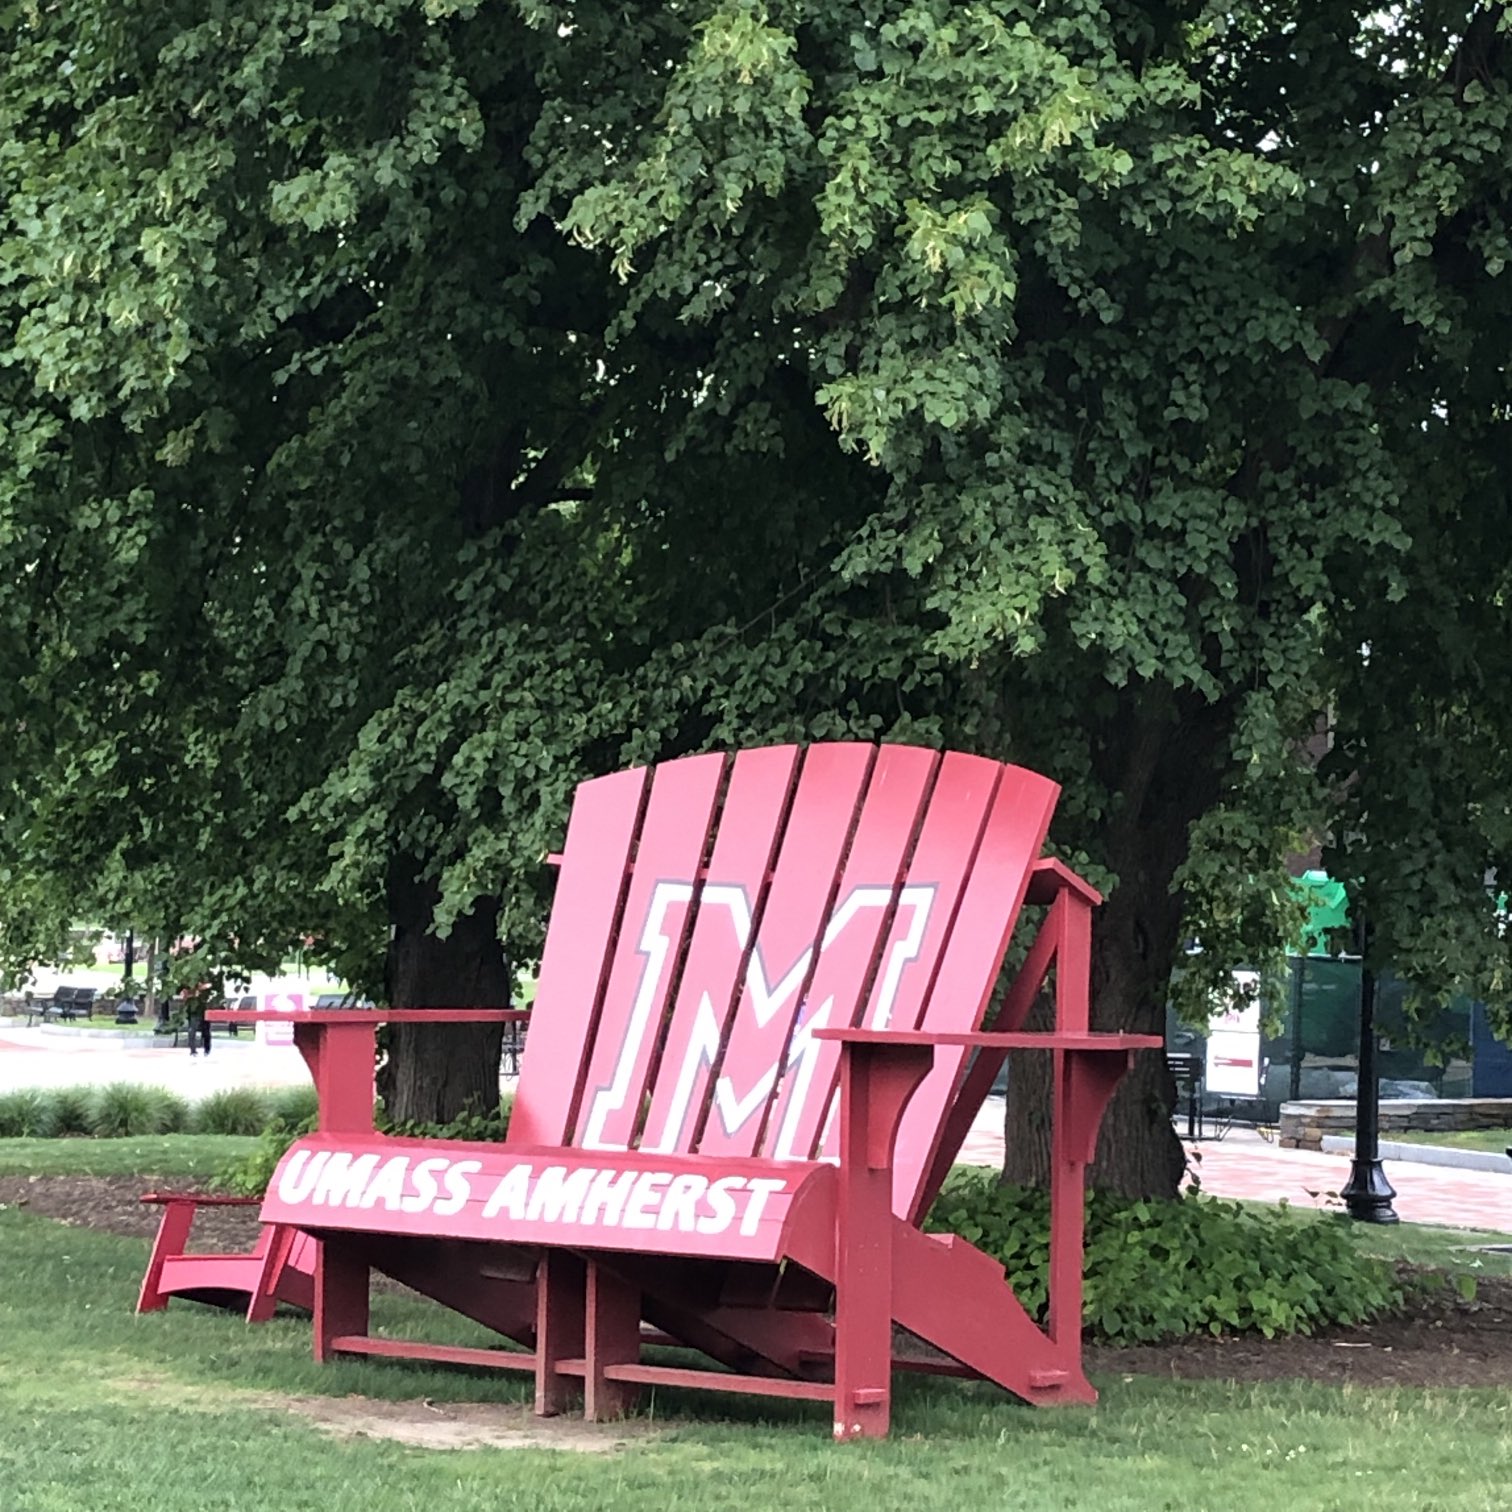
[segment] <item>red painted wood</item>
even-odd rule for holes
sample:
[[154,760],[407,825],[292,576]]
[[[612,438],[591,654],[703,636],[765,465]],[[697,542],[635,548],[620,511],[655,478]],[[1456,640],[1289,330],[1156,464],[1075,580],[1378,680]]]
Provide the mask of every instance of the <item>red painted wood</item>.
[[1070,891],[1062,895],[1058,921],[1059,934],[1056,950],[1056,1029],[1064,1033],[1087,1032],[1090,1023],[1091,904]]
[[684,958],[681,980],[655,1080],[641,1149],[687,1152],[703,1119],[710,1093],[712,1076],[754,940],[751,921],[761,917],[777,845],[797,769],[798,747],[781,746],[738,753],[734,761],[697,913]]
[[[1058,784],[1021,767],[1004,766],[979,846],[958,906],[930,999],[917,1023],[924,1029],[950,1031],[972,1030],[981,1024],[1027,890],[1031,870],[1042,848],[1059,790]],[[936,1195],[929,1187],[947,1111],[953,1101],[965,1063],[964,1048],[938,1053],[934,1069],[914,1098],[900,1129],[894,1197],[895,1212],[918,1220]]]
[[[834,1401],[841,1436],[886,1432],[895,1324],[911,1330],[967,1370],[1033,1401],[1092,1400],[1079,1357],[1080,1200],[1099,1116],[1130,1056],[1159,1037],[1089,1033],[1085,1008],[1093,889],[1039,854],[1057,790],[1047,779],[977,757],[841,745],[812,747],[795,763],[791,749],[691,759],[585,786],[575,803],[514,1124],[507,1145],[384,1139],[364,1125],[372,1062],[357,1068],[361,1021],[343,1014],[308,1016],[298,1033],[330,1108],[324,1131],[291,1148],[264,1203],[263,1217],[323,1240],[315,1287],[317,1351],[323,1355],[354,1339],[367,1351],[368,1267],[400,1273],[458,1311],[519,1308],[533,1268],[538,1410],[560,1410],[574,1381],[584,1379],[590,1416],[621,1411],[629,1386],[674,1382]],[[922,1235],[911,1221],[937,1183],[984,1076],[962,1077],[967,1055],[981,1050],[981,1068],[1016,1047],[1054,1054],[1052,1322],[1048,1336],[1027,1319],[999,1265],[961,1240]],[[1018,910],[1031,889],[1055,906],[1020,993],[1027,1001],[1053,964],[1057,980],[1058,1032],[1027,1034],[1015,1006],[1007,1034],[979,1028]],[[753,1377],[641,1364],[642,1320],[722,1361],[766,1360],[779,1375]],[[813,1358],[834,1358],[835,1387],[803,1379]],[[839,1164],[760,1158],[818,1149],[840,1156]],[[641,1150],[615,1149],[634,1141],[644,1105],[650,1108]],[[845,1087],[843,1113],[831,1118],[836,1072]]]
[[[945,1113],[929,1170],[920,1189],[921,1204],[940,1188],[1011,1048],[1003,1043],[979,1045]],[[1047,915],[997,1014],[992,1031],[994,1036],[1020,1031],[1054,961],[1063,932],[1062,923],[1067,903],[1062,885],[1064,868],[1050,877],[1055,889]],[[1084,974],[1078,984],[1069,970],[1063,975],[1066,992],[1079,992],[1085,1003],[1089,985]],[[1040,875],[1038,865],[1031,877],[1031,896]],[[1057,973],[1057,991],[1061,988],[1063,977]],[[1077,902],[1084,906],[1086,901],[1077,894]]]
[[535,1412],[546,1417],[563,1411],[577,1390],[563,1367],[564,1360],[581,1357],[585,1344],[586,1268],[581,1256],[550,1247],[542,1253],[537,1279],[537,1324]]
[[314,1353],[317,1361],[324,1362],[332,1357],[337,1337],[367,1336],[369,1329],[370,1288],[370,1268],[359,1245],[342,1236],[336,1240],[321,1240],[315,1268],[314,1305]]
[[787,1048],[786,1066],[773,1101],[760,1152],[779,1159],[812,1159],[838,1075],[838,1050],[813,1038],[814,1031],[825,1026],[854,1024],[860,1018],[869,995],[893,1001],[908,974],[919,974],[918,949],[926,931],[932,895],[916,894],[900,905],[899,892],[939,762],[936,752],[910,747],[884,747],[874,765],[832,907],[826,918],[818,962],[806,991],[804,1009]]
[[254,1196],[242,1196],[225,1194],[192,1192],[182,1193],[162,1193],[154,1191],[140,1195],[139,1203],[151,1205],[164,1205],[172,1203],[189,1203],[193,1208],[220,1206],[255,1206],[261,1202],[261,1198]]
[[595,1259],[588,1260],[584,1336],[584,1418],[591,1423],[621,1418],[633,1407],[638,1394],[622,1372],[638,1362],[641,1344],[640,1292]]
[[768,1107],[781,1071],[793,1023],[817,963],[817,937],[838,886],[840,864],[856,820],[857,804],[876,755],[874,746],[837,744],[811,747],[805,757],[739,1003],[730,1025],[708,1112],[695,1146],[702,1155],[716,1160],[749,1155],[760,1148]]
[[[830,1400],[836,1389],[828,1383],[792,1379],[644,1364],[612,1366],[605,1371],[607,1380],[652,1385],[660,1385],[805,1400]],[[582,1376],[586,1373],[586,1360],[570,1359],[560,1362],[563,1374]]]
[[453,1364],[523,1372],[535,1369],[534,1354],[486,1348],[437,1344],[415,1341],[380,1338],[364,1334],[333,1336],[329,1346],[333,1353],[352,1354]]
[[835,1393],[834,1437],[884,1437],[889,1427],[894,1279],[891,1242],[892,1150],[903,1108],[929,1070],[932,1048],[849,1043],[842,1056],[840,1103],[840,1177],[836,1220]]
[[1157,1035],[1090,1031],[1082,1033],[1062,1034],[1055,1031],[1007,1033],[988,1031],[971,1032],[897,1031],[880,1032],[866,1029],[819,1031],[818,1038],[859,1044],[936,1045],[961,1048],[988,1047],[1041,1050],[1065,1049],[1097,1054],[1119,1054],[1162,1047],[1164,1039]]
[[734,1158],[713,1164],[700,1157],[391,1138],[379,1135],[316,1135],[295,1142],[278,1166],[261,1208],[264,1221],[290,1224],[322,1235],[389,1234],[578,1248],[770,1261],[778,1258],[796,1225],[824,1221],[824,1197],[835,1177],[830,1167]]
[[432,1024],[507,1022],[531,1019],[531,1011],[505,1008],[475,1009],[438,1007],[430,1008],[329,1009],[309,1010],[209,1010],[205,1017],[211,1021],[241,1024],[249,1022],[276,1022],[300,1025],[354,1024],[377,1025],[392,1022],[420,1022]]
[[1014,1295],[1000,1265],[953,1235],[945,1242],[895,1218],[891,1223],[894,1277],[893,1317],[901,1325],[965,1365],[977,1376],[993,1381],[1027,1401],[1095,1401],[1096,1394],[1081,1371],[1079,1340],[1055,1344],[1034,1324]]
[[161,1310],[174,1295],[244,1311],[248,1322],[266,1321],[281,1301],[308,1311],[312,1307],[314,1259],[309,1238],[283,1226],[263,1225],[251,1252],[206,1254],[188,1249],[198,1208],[256,1205],[261,1199],[218,1194],[149,1192],[139,1201],[164,1208],[140,1291],[137,1312]]
[[588,1052],[588,1071],[572,1144],[591,1149],[627,1149],[637,1132],[648,1075],[679,956],[692,920],[693,879],[702,863],[727,761],[724,755],[706,755],[666,763],[656,769],[636,851],[623,918],[603,1007]]
[[1093,908],[1104,902],[1102,894],[1057,858],[1045,857],[1037,861],[1032,868],[1030,882],[1025,901],[1031,904],[1044,905],[1052,902],[1063,893],[1069,891]]
[[565,1143],[574,1121],[586,1071],[584,1052],[594,1039],[628,879],[625,870],[641,815],[648,772],[637,769],[580,784],[574,799],[528,1035],[522,1058],[520,1081],[510,1123],[510,1138],[526,1144]]
[[[928,999],[941,951],[948,938],[956,904],[978,844],[985,817],[1001,771],[1000,763],[950,752],[941,761],[903,881],[899,905],[881,956],[882,968],[864,986],[869,996],[862,1022],[871,1026],[914,1028]],[[793,1141],[794,1150],[835,1157],[839,1145],[834,1115],[839,1062],[838,1049],[825,1043],[815,1077],[816,1091]]]
[[1059,1049],[1054,1052],[1052,1092],[1054,1138],[1051,1157],[1051,1215],[1048,1332],[1054,1342],[1079,1355],[1081,1321],[1085,1172],[1094,1157],[1100,1121],[1132,1054],[1123,1062],[1083,1050]]
[[325,1132],[362,1132],[372,1130],[376,1095],[376,1022],[294,1023],[294,1039],[311,1072],[318,1098],[318,1128]]
[[139,1314],[159,1310],[167,1306],[168,1296],[162,1285],[163,1269],[168,1258],[182,1253],[187,1242],[194,1215],[193,1199],[158,1198],[166,1203],[140,1290],[136,1310]]

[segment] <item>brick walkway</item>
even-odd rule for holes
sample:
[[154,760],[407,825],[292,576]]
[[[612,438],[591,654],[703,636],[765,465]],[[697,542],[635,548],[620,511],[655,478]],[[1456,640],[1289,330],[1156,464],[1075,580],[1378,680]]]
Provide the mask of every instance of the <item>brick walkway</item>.
[[[1199,1172],[1202,1189],[1211,1195],[1272,1201],[1285,1200],[1300,1208],[1341,1209],[1337,1194],[1347,1182],[1351,1162],[1345,1156],[1284,1149],[1263,1140],[1252,1130],[1232,1129],[1222,1141],[1182,1142],[1193,1156],[1192,1167]],[[1390,1161],[1383,1168],[1397,1195],[1394,1207],[1402,1221],[1512,1232],[1512,1174]],[[972,1164],[1001,1165],[1003,1102],[990,1098],[962,1150],[961,1159]]]

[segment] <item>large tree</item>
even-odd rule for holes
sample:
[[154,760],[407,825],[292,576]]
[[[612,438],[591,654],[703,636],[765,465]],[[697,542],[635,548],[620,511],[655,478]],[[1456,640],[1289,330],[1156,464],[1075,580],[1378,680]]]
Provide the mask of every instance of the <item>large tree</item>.
[[[854,735],[951,741],[1039,766],[1067,784],[1053,840],[1108,890],[1093,961],[1099,1024],[1158,1030],[1176,960],[1193,997],[1283,937],[1285,856],[1308,832],[1336,836],[1340,873],[1361,878],[1380,948],[1432,992],[1463,986],[1504,1001],[1507,959],[1484,884],[1507,855],[1512,707],[1506,641],[1511,97],[1503,5],[952,3],[948,0],[699,0],[663,5],[274,0],[243,5],[24,5],[0,50],[0,312],[12,353],[0,373],[0,628],[5,816],[0,941],[31,939],[64,895],[116,916],[145,908],[248,960],[312,932],[356,972],[385,955],[396,1002],[490,1002],[506,988],[499,940],[528,957],[541,919],[542,866],[576,777],[630,760],[754,738]],[[1149,1056],[1111,1111],[1098,1174],[1126,1191],[1172,1191],[1180,1168],[1159,1058]],[[399,1047],[398,1111],[434,1117],[488,1091],[487,1047]],[[1032,1172],[1039,1108],[1016,1097],[1016,1148]]]

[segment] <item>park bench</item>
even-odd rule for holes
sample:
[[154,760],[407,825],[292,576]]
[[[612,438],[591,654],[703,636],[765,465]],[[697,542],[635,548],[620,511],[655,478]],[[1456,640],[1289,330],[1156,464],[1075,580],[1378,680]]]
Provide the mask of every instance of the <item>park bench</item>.
[[91,986],[59,985],[50,998],[34,1000],[28,1003],[28,1026],[40,1020],[45,1023],[51,1020],[66,1021],[93,1018],[97,989]]
[[[1159,1037],[1092,1033],[1088,1001],[1091,914],[1099,894],[1060,863],[1039,858],[1059,788],[1045,777],[983,758],[904,747],[836,744],[691,757],[583,783],[573,804],[510,1128],[503,1144],[387,1137],[372,1128],[375,1033],[383,1021],[509,1019],[507,1011],[318,1011],[289,1017],[319,1092],[319,1128],[287,1151],[263,1200],[264,1223],[321,1241],[314,1272],[314,1352],[434,1360],[532,1373],[538,1413],[561,1411],[579,1390],[590,1420],[622,1413],[642,1387],[667,1384],[831,1402],[837,1438],[886,1434],[894,1369],[986,1378],[1033,1403],[1093,1401],[1080,1359],[1083,1180],[1104,1106],[1136,1051],[1159,1049]],[[926,1234],[920,1226],[1004,1058],[1020,1048],[1052,1057],[1052,1210],[1047,1327],[1029,1318],[999,1263],[957,1236]],[[391,1339],[370,1331],[369,1284],[377,1270],[492,1329],[501,1347],[480,1348]],[[1044,912],[989,1031],[981,1027],[1023,904]],[[676,1343],[708,1357],[702,1369],[644,1357],[648,1341]],[[1027,1032],[1027,1014],[1053,971],[1054,1028]],[[927,1346],[893,1353],[896,1326]]]

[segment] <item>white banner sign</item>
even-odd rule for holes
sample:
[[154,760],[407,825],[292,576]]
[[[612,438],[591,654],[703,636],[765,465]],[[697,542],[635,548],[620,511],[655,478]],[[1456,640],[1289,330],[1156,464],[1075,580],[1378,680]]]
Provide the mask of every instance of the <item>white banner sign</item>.
[[1258,973],[1251,971],[1235,971],[1235,993],[1228,1010],[1214,1018],[1209,1030],[1206,1048],[1205,1091],[1218,1095],[1251,1098],[1260,1096],[1261,1087],[1261,1012],[1258,994]]

